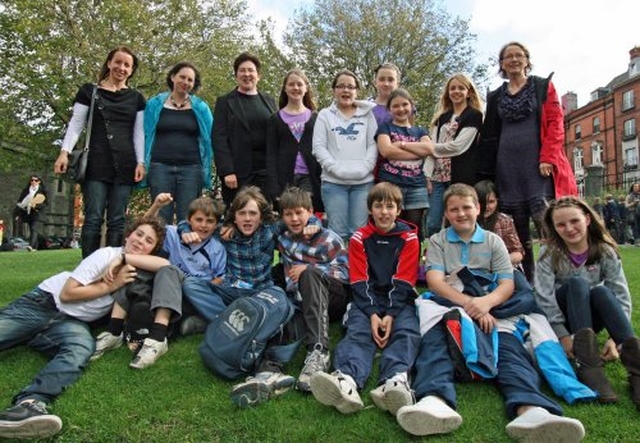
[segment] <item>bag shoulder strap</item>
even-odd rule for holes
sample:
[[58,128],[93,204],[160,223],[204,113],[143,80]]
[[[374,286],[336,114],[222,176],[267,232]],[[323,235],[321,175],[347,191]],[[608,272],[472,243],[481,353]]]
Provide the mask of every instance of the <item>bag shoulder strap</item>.
[[92,130],[93,120],[93,115],[95,107],[95,104],[98,87],[96,83],[93,87],[91,98],[91,103],[88,118],[84,146],[83,150],[87,152],[89,151],[90,138]]

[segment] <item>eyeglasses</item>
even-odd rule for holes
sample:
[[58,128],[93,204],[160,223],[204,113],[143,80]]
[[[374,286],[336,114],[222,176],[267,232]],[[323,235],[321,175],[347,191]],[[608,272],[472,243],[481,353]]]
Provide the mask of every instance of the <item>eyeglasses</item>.
[[354,85],[348,84],[339,84],[335,86],[334,89],[346,90],[353,91],[351,90],[355,90],[358,88]]
[[31,178],[31,182],[40,182],[40,179],[36,178]]
[[519,60],[522,59],[526,58],[526,55],[522,53],[516,53],[512,54],[508,54],[503,56],[502,60],[515,59]]

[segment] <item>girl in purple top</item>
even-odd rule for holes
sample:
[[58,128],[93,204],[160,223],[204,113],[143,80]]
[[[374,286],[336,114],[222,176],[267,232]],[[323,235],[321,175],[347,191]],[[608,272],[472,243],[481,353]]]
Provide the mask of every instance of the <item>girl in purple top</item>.
[[267,185],[266,190],[267,196],[275,202],[287,186],[296,186],[308,192],[312,195],[313,206],[316,211],[323,211],[323,207],[320,192],[320,167],[312,153],[312,139],[316,116],[316,106],[307,76],[299,69],[292,69],[285,75],[279,99],[279,111],[275,113],[269,118],[267,128]]

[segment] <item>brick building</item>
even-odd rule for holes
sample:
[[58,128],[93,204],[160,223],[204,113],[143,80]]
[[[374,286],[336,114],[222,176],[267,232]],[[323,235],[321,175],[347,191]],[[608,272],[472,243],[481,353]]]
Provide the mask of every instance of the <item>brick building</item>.
[[575,93],[570,92],[562,96],[562,101],[565,111],[565,151],[573,167],[581,194],[586,195],[598,194],[603,189],[628,189],[633,182],[640,181],[640,175],[637,126],[640,119],[640,47],[634,47],[630,52],[630,60],[627,70],[613,79],[604,87],[600,87],[592,92],[589,104],[577,109],[577,97]]

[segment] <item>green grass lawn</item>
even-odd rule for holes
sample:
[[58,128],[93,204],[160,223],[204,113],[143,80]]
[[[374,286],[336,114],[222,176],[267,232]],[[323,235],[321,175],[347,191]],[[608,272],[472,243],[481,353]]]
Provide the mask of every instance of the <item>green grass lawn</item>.
[[[50,408],[63,419],[63,431],[51,441],[68,442],[361,442],[431,441],[494,442],[509,441],[504,430],[507,421],[498,390],[489,383],[458,384],[459,411],[464,419],[463,426],[453,434],[422,439],[411,437],[402,430],[391,415],[377,410],[368,397],[368,391],[376,386],[371,381],[362,396],[367,409],[355,415],[346,416],[315,401],[312,396],[293,391],[256,408],[241,411],[229,401],[229,392],[232,384],[215,376],[204,367],[197,351],[202,335],[178,339],[170,343],[170,351],[153,366],[142,371],[128,369],[131,353],[123,347],[90,364],[83,377],[66,391]],[[582,421],[587,431],[586,442],[636,442],[640,440],[640,415],[630,401],[625,371],[619,361],[608,365],[606,370],[621,399],[617,405],[583,404],[565,407],[565,413]],[[80,250],[0,253],[0,306],[3,306],[54,273],[74,267],[80,260]],[[0,352],[0,409],[9,406],[13,395],[29,382],[46,361],[45,357],[25,347],[18,347]],[[636,306],[639,301],[640,285],[640,248],[624,247],[622,251],[624,265]],[[289,365],[288,372],[297,377],[303,363],[304,351],[300,350],[295,361]],[[633,319],[636,331],[640,332],[640,314],[636,308]],[[336,324],[332,328],[332,340],[339,341],[341,330]]]

